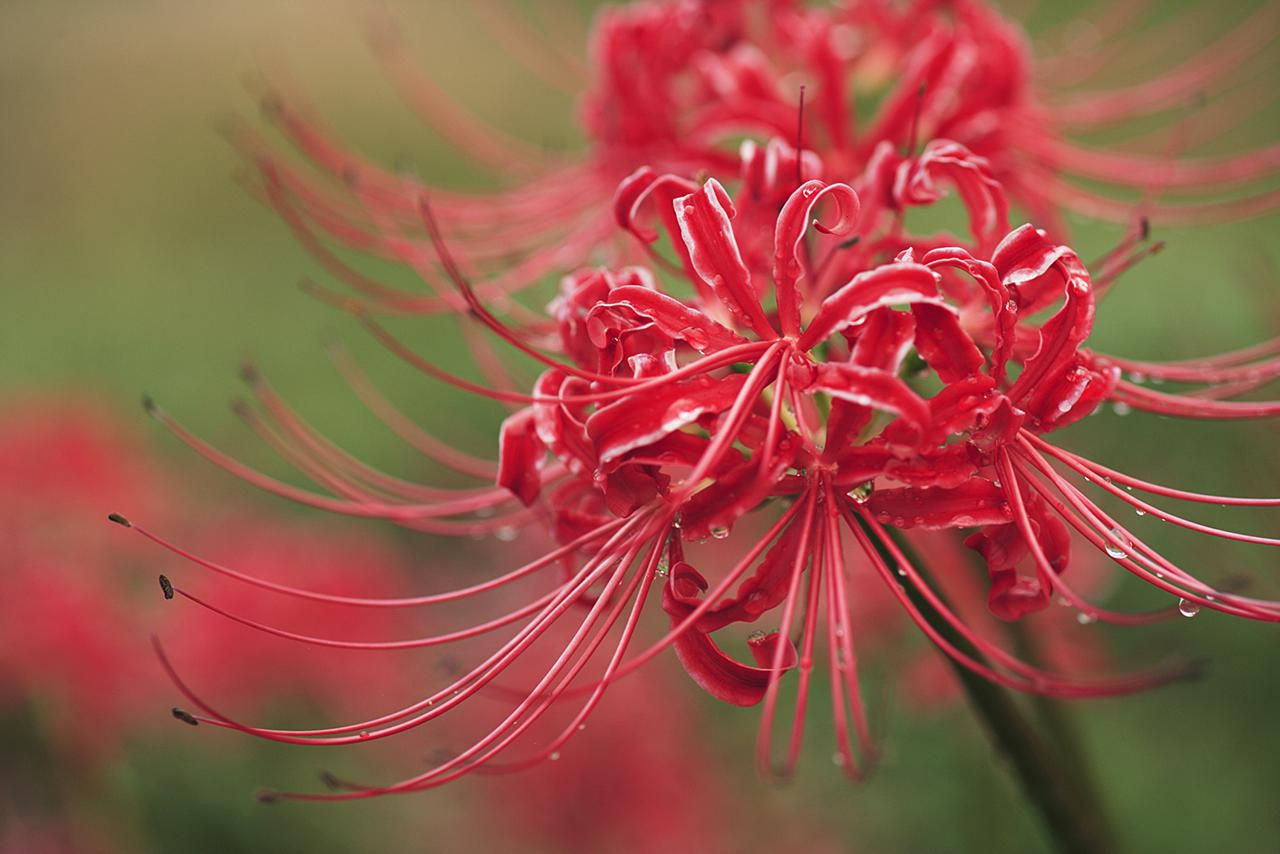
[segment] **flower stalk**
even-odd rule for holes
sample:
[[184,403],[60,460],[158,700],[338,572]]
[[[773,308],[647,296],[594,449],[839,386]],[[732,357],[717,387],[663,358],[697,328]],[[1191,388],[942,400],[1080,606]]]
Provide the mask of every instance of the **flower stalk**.
[[[1117,850],[1108,814],[1080,756],[1080,749],[1059,700],[1045,695],[1033,696],[1034,718],[1007,688],[978,675],[948,656],[947,661],[955,674],[972,709],[998,753],[1007,759],[1021,791],[1036,809],[1056,850],[1065,854],[1103,854]],[[927,621],[946,639],[981,662],[987,659],[949,624],[913,585],[904,583],[903,588]],[[896,545],[914,563],[916,573],[928,578],[927,566],[917,559],[905,537],[893,534]],[[888,562],[894,560],[890,551],[880,546],[881,557]]]

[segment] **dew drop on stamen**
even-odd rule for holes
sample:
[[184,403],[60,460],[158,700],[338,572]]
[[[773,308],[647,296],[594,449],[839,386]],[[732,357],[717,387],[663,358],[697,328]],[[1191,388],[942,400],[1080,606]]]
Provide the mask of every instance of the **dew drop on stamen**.
[[1129,380],[1136,384],[1142,384],[1146,382],[1148,378],[1146,374],[1136,371],[1134,371],[1129,373]]
[[366,739],[370,737],[370,733],[366,730],[361,730],[358,734],[358,738]]
[[1179,600],[1178,610],[1183,617],[1190,618],[1195,616],[1200,612],[1201,608],[1199,604],[1184,598]]
[[1011,299],[1006,302],[1004,307],[1006,312],[1015,313],[1018,311],[1018,305],[1016,301]]
[[503,526],[496,529],[495,535],[498,540],[504,542],[511,542],[516,539],[518,532],[516,528],[512,526]]
[[1097,619],[1096,615],[1095,615],[1082,611],[1076,614],[1076,621],[1081,625],[1089,625],[1095,622]]
[[842,768],[845,764],[845,758],[843,754],[838,751],[832,753],[831,759],[834,765]]
[[1113,558],[1120,559],[1126,558],[1128,554],[1120,544],[1127,543],[1127,539],[1119,529],[1112,529],[1111,534],[1113,539],[1119,542],[1113,542],[1111,539],[1107,540],[1105,547],[1107,554]]
[[1132,411],[1130,405],[1122,401],[1119,401],[1113,404],[1113,412],[1118,416],[1123,416],[1127,415]]
[[1146,511],[1142,508],[1138,506],[1135,510],[1136,515],[1141,516],[1146,516]]

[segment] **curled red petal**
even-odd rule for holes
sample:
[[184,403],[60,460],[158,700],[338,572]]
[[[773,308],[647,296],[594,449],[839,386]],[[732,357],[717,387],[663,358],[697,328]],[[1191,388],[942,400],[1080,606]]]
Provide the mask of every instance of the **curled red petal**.
[[[810,180],[795,190],[787,200],[778,216],[775,229],[773,274],[777,295],[778,312],[784,333],[791,335],[798,334],[800,327],[800,307],[796,284],[803,273],[801,262],[804,236],[811,222],[816,229],[825,234],[840,236],[850,233],[857,222],[860,206],[857,194],[850,186],[840,183],[828,185],[820,180]],[[835,221],[829,226],[813,218],[814,208],[827,198],[833,199],[837,206]]]
[[[1049,606],[1053,590],[1053,578],[1021,575],[1017,570],[1018,565],[1028,557],[1030,548],[1018,525],[1011,523],[988,526],[966,538],[965,545],[979,553],[986,564],[991,584],[988,596],[988,607],[1000,619],[1015,620]],[[1061,519],[1047,512],[1043,502],[1036,499],[1027,502],[1028,515],[1037,540],[1055,574],[1064,571],[1070,563],[1070,534]]]
[[[673,641],[677,657],[694,681],[715,698],[734,705],[747,706],[758,704],[764,697],[774,673],[772,663],[778,643],[786,644],[781,669],[785,671],[795,667],[798,659],[793,644],[778,633],[756,633],[747,640],[757,666],[747,665],[727,655],[707,633],[692,625]],[[663,607],[669,616],[673,626],[679,625],[699,603],[699,594],[707,589],[707,581],[687,563],[681,562],[671,567],[669,580],[663,591]]]
[[824,300],[815,316],[798,341],[798,346],[805,350],[811,349],[829,336],[849,326],[875,309],[891,305],[924,301],[939,301],[937,288],[939,276],[928,268],[918,264],[908,262],[887,264],[859,274],[848,283]]
[[732,406],[747,379],[745,375],[735,374],[719,380],[704,376],[697,376],[687,381],[670,383],[628,396],[597,410],[586,420],[586,430],[596,450],[601,467],[606,469],[629,451],[648,445],[699,419],[704,414],[724,411]]
[[922,430],[930,418],[929,404],[914,392],[902,379],[886,371],[845,363],[823,363],[816,366],[814,380],[808,392],[821,391],[856,404],[896,414],[915,431]]
[[[613,212],[619,226],[645,243],[654,243],[658,238],[657,231],[639,224],[640,210],[650,198],[657,194],[673,199],[677,196],[696,191],[697,185],[689,180],[670,174],[659,175],[651,167],[642,166],[625,178],[618,187],[613,198]],[[668,206],[658,203],[658,209],[661,213]]]
[[944,383],[952,383],[974,375],[980,370],[985,361],[983,354],[964,330],[955,311],[948,306],[929,303],[916,303],[910,308],[916,319],[915,343],[918,353]]
[[540,468],[546,453],[545,447],[538,437],[533,409],[527,408],[508,417],[501,426],[497,484],[509,490],[527,506],[537,500],[541,486]]
[[974,258],[968,251],[958,247],[946,247],[932,250],[923,256],[922,263],[930,267],[953,267],[964,271],[976,281],[986,295],[994,320],[994,330],[995,343],[991,353],[991,374],[997,382],[1003,383],[1005,367],[1016,338],[1018,311],[1017,303],[1010,300],[1009,290],[1005,286],[996,267],[991,263]]
[[720,183],[714,179],[708,179],[701,190],[675,199],[673,204],[682,239],[696,274],[710,289],[736,322],[751,329],[763,338],[770,339],[778,337],[766,318],[751,280],[750,272],[742,258],[731,224],[735,212],[731,199]]
[[684,341],[695,350],[706,353],[745,343],[746,339],[683,302],[658,291],[636,286],[620,286],[609,292],[608,303],[627,305],[636,312],[650,318],[667,335]]
[[1052,243],[1045,232],[1029,224],[1025,224],[1007,234],[992,253],[992,262],[1003,283],[1010,291],[1022,315],[1028,316],[1052,304],[1064,293],[1072,272],[1084,272],[1079,259],[1069,247]]
[[948,140],[934,140],[928,144],[918,159],[901,164],[894,186],[894,196],[900,206],[934,204],[944,195],[937,185],[939,180],[946,180],[954,185],[969,215],[971,230],[981,252],[989,252],[1008,229],[1008,205],[1003,188],[995,178],[988,161],[958,143]]
[[1087,276],[1082,269],[1071,274],[1066,287],[1066,299],[1061,309],[1042,326],[1039,332],[1040,344],[1034,355],[1026,360],[1021,374],[1009,392],[1010,400],[1020,405],[1039,396],[1045,384],[1058,383],[1065,373],[1072,371],[1080,360],[1078,348],[1091,332],[1095,308],[1091,286]]

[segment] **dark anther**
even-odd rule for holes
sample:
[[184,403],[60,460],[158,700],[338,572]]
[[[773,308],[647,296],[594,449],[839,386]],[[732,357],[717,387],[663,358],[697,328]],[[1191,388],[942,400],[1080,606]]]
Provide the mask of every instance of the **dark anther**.
[[174,589],[169,579],[165,575],[161,574],[159,577],[159,583],[164,596],[166,600],[170,600],[174,598]]
[[117,513],[110,513],[107,518],[111,522],[127,528],[132,527],[130,521],[122,515]]
[[192,726],[197,726],[199,722],[195,717],[185,710],[179,707],[173,707],[170,712],[174,718]]

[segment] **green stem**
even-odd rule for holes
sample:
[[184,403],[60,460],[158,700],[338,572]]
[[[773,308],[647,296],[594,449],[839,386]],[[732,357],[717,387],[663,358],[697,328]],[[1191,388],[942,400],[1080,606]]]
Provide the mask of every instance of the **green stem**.
[[[1063,770],[1071,775],[1072,783],[1080,792],[1085,802],[1100,805],[1102,801],[1092,769],[1069,707],[1060,701],[1044,695],[1033,695],[1030,699],[1032,707],[1057,750]],[[1009,625],[1009,634],[1013,641],[1016,655],[1035,664],[1044,664],[1044,658],[1037,643],[1023,622],[1015,622]],[[1101,825],[1100,834],[1111,839],[1113,831],[1106,813],[1099,808],[1094,819]]]
[[[1105,854],[1116,850],[1105,813],[1095,791],[1079,773],[1081,766],[1072,767],[1032,721],[1010,691],[971,671],[948,656],[948,661],[997,751],[1007,758],[1024,794],[1039,813],[1057,850],[1066,854]],[[985,657],[938,613],[914,585],[904,584],[904,590],[922,616],[944,639],[974,659],[985,663]],[[898,537],[895,541],[925,582],[932,585],[922,565]],[[895,566],[896,562],[875,536],[864,528],[888,565]],[[1059,708],[1047,717],[1043,712],[1056,705],[1049,697],[1038,701],[1045,720],[1061,713]]]

